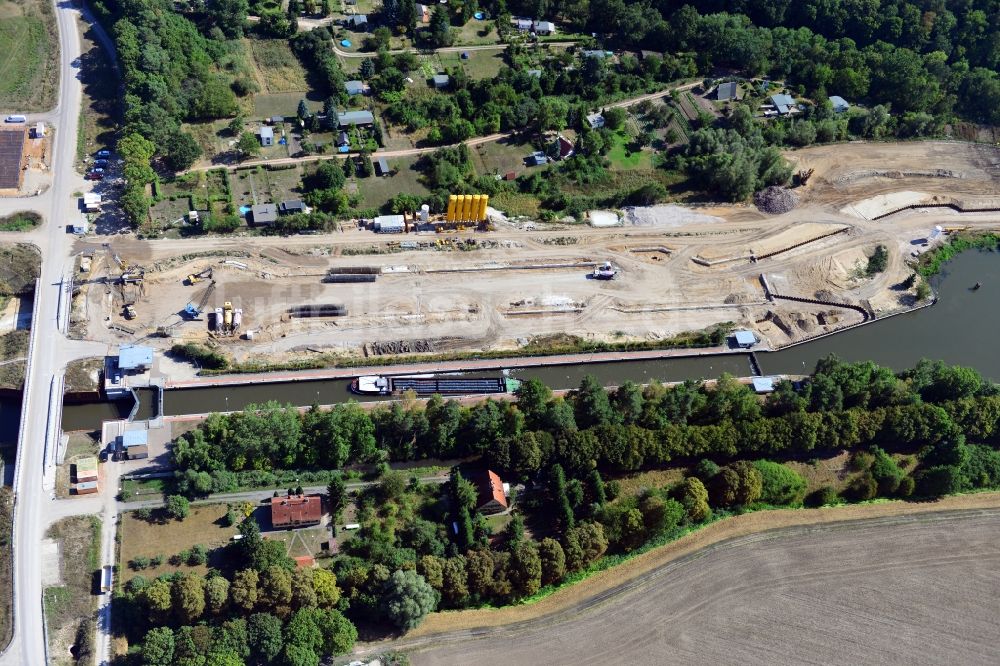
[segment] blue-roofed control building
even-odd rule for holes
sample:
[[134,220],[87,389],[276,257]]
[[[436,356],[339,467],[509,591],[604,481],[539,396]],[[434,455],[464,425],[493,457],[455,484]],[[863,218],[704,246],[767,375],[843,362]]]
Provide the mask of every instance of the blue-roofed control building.
[[850,104],[840,96],[829,96],[828,98],[835,113],[844,113],[850,109]]
[[734,332],[734,338],[737,346],[747,349],[752,347],[758,343],[758,339],[753,332],[745,330],[739,330]]
[[153,350],[151,347],[138,345],[119,345],[118,367],[126,373],[144,372],[151,368],[153,360]]
[[105,357],[103,385],[106,396],[113,400],[128,396],[131,392],[131,387],[138,386],[147,386],[149,382],[148,374],[152,366],[154,352],[152,348],[146,346],[126,344],[120,345],[118,355]]
[[128,430],[123,433],[119,439],[120,449],[126,456],[129,460],[149,458],[148,431],[144,429],[140,430]]
[[755,393],[760,394],[772,393],[775,390],[774,385],[774,378],[770,377],[753,377],[751,381]]

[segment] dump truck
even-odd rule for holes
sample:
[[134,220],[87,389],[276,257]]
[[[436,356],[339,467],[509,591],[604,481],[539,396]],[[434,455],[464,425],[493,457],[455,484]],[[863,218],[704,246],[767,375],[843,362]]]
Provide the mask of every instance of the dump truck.
[[107,593],[111,593],[113,586],[113,566],[109,565],[104,565],[102,572],[102,592]]
[[223,307],[223,331],[228,332],[232,330],[233,324],[233,311],[232,302],[226,301]]
[[135,319],[137,315],[135,309],[133,305],[129,304],[130,305],[125,305],[124,310],[124,317],[129,320]]

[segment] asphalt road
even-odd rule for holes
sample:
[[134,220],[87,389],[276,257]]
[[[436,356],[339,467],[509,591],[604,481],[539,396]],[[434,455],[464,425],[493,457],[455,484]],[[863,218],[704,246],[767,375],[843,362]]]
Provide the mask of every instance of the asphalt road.
[[805,663],[888,664],[996,663],[1000,631],[996,603],[1000,590],[1000,509],[928,514],[778,530],[724,542],[667,565],[631,583],[558,614],[503,628],[465,631],[421,639],[410,654],[414,666],[479,663],[550,664],[801,664]]

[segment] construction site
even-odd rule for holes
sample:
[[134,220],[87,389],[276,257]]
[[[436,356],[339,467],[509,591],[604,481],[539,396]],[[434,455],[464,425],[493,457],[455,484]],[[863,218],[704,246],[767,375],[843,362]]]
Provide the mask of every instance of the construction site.
[[[284,360],[329,351],[353,357],[514,349],[567,336],[617,342],[658,340],[725,322],[754,331],[764,347],[775,349],[919,305],[912,263],[956,231],[1000,228],[1000,151],[989,145],[927,142],[890,144],[849,144],[806,149],[787,154],[798,170],[791,197],[776,193],[786,211],[772,215],[759,204],[702,207],[658,206],[615,211],[620,224],[608,227],[509,219],[487,207],[485,198],[433,221],[425,210],[384,222],[403,227],[386,236],[368,219],[328,236],[259,236],[143,241],[130,238],[104,245],[80,241],[73,328],[89,338],[115,343],[141,339],[162,349],[178,342],[204,341],[239,359]],[[870,271],[868,260],[880,246],[888,256],[880,271]]]

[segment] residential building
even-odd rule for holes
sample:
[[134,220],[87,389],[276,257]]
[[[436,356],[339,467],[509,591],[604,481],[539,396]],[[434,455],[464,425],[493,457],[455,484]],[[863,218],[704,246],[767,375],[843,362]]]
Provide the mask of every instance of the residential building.
[[252,223],[256,225],[272,225],[278,220],[278,212],[276,204],[268,204],[252,205],[250,213]]
[[477,481],[478,498],[477,503],[477,510],[484,514],[499,513],[508,510],[508,486],[504,484],[498,475],[488,469]]
[[445,74],[437,74],[433,76],[433,84],[436,89],[447,89],[450,84],[450,77]]
[[773,104],[779,115],[786,115],[797,111],[796,104],[794,98],[787,94],[776,94],[770,96],[771,103]]
[[590,127],[594,129],[599,129],[605,127],[605,120],[602,114],[598,113],[593,113],[586,116],[586,119]]
[[562,160],[571,157],[574,153],[574,144],[566,138],[561,135],[557,136],[558,152],[558,159]]
[[390,169],[386,159],[383,157],[381,157],[376,160],[374,165],[376,174],[378,176],[390,176]]
[[279,203],[278,208],[279,214],[283,215],[302,214],[307,214],[311,212],[311,208],[306,205],[302,200],[287,200]]
[[416,5],[417,19],[419,23],[427,24],[430,22],[431,14],[431,9],[428,5],[424,4],[417,3]]
[[300,527],[320,524],[322,517],[322,501],[319,495],[290,495],[283,497],[271,497],[271,513],[272,525],[279,528],[284,527]]
[[149,457],[148,434],[148,430],[129,430],[124,432],[119,438],[120,446],[120,450],[125,453],[127,459],[131,460],[140,459],[145,459]]
[[539,35],[551,35],[556,32],[556,28],[555,24],[549,21],[536,21],[533,22],[533,31]]
[[357,95],[365,94],[366,88],[364,82],[357,80],[353,80],[345,82],[345,87],[347,94],[352,96]]
[[357,14],[348,17],[346,22],[348,27],[356,31],[368,31],[368,19],[366,14]]
[[848,111],[850,108],[850,104],[840,96],[829,96],[829,100],[835,113],[842,113]]
[[582,57],[591,58],[603,59],[608,58],[609,52],[602,50],[589,49],[591,50],[583,50],[581,53]]
[[548,163],[548,157],[544,153],[540,151],[536,151],[526,158],[526,162],[528,166],[543,166]]
[[259,129],[259,134],[261,145],[264,147],[272,146],[274,142],[274,132],[272,127],[264,126]]
[[717,85],[716,96],[717,101],[726,101],[738,99],[738,87],[736,82],[725,82]]
[[343,128],[353,126],[365,126],[374,124],[374,117],[371,111],[365,110],[338,112],[338,127]]
[[532,30],[533,24],[532,20],[525,18],[512,18],[512,23],[516,29],[522,32],[529,32]]
[[85,212],[97,212],[100,210],[102,203],[102,195],[92,192],[86,192],[83,196],[83,207]]
[[337,143],[338,147],[345,146],[350,146],[350,139],[348,133],[345,131],[340,131],[337,139]]

